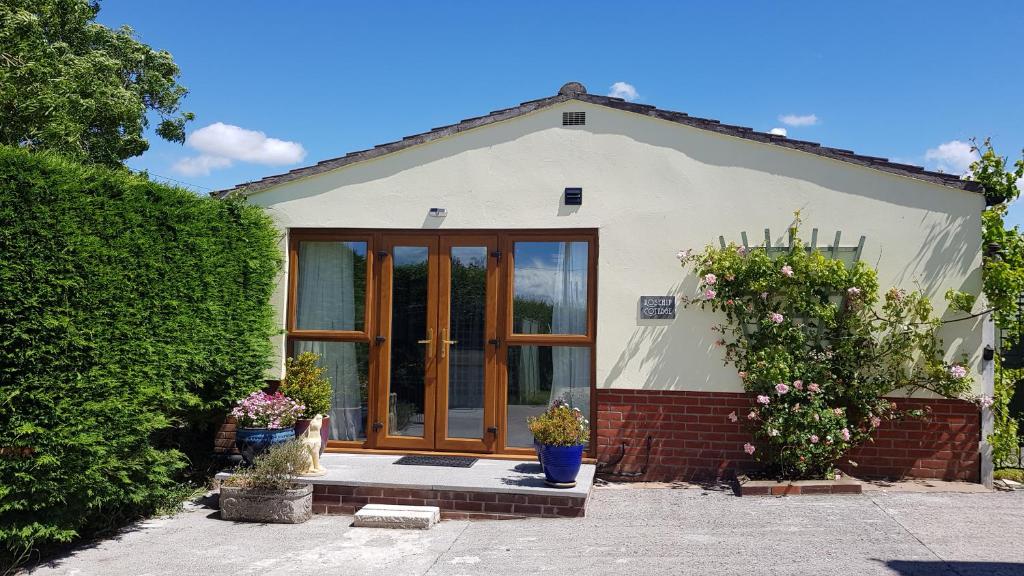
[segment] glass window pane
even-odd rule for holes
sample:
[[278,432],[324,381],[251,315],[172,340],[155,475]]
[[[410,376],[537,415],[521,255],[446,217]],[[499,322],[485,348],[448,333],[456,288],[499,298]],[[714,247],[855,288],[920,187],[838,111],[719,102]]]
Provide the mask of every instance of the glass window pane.
[[297,356],[304,352],[314,352],[320,356],[319,364],[327,368],[326,376],[330,379],[332,390],[330,421],[327,426],[330,431],[330,440],[365,440],[368,415],[368,359],[369,343],[356,342],[294,341],[293,354]]
[[296,328],[303,330],[337,330],[364,331],[367,259],[367,242],[335,242],[301,241],[298,248],[296,310]]
[[569,405],[580,409],[589,421],[590,417],[591,368],[589,347],[545,346],[509,346],[508,353],[507,434],[506,445],[510,447],[532,447],[533,439],[526,423],[528,417],[538,415],[548,408],[555,399],[565,400]]
[[514,246],[514,260],[513,331],[518,334],[586,334],[587,326],[588,266],[588,243],[584,241],[567,242],[516,242]]
[[420,246],[395,246],[393,250],[390,377],[388,401],[388,431],[389,435],[423,437],[424,429],[426,349],[419,341],[427,338],[429,272],[428,267],[429,248]]
[[485,334],[487,274],[488,251],[486,246],[478,247],[451,247],[450,339],[455,341],[450,350],[447,418],[449,438],[482,438],[484,431],[484,390],[486,345]]

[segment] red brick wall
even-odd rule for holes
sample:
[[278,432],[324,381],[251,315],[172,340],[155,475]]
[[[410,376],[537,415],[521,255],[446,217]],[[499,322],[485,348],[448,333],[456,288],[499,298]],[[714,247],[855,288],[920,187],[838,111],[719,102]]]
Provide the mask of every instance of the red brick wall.
[[[742,451],[742,445],[751,438],[744,430],[745,415],[753,405],[746,394],[734,393],[608,389],[597,391],[597,461],[606,464],[602,472],[610,477],[655,481],[727,479],[738,473],[756,468],[756,462]],[[896,400],[902,409],[932,406],[929,419],[887,422],[878,431],[874,442],[863,446],[848,457],[859,464],[856,468],[845,466],[851,473],[861,477],[915,477],[978,481],[980,474],[978,447],[980,436],[980,414],[976,406],[964,401],[944,400]],[[736,423],[728,422],[727,415],[735,410],[741,419]],[[627,476],[643,469],[646,462],[646,473],[641,476]],[[649,459],[646,446],[648,436],[652,439]],[[627,444],[624,457],[620,459],[623,441]]]

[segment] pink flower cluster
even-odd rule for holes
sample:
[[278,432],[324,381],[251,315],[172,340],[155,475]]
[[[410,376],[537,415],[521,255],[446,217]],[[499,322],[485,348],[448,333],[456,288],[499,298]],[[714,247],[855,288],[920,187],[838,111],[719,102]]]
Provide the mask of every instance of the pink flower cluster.
[[780,324],[784,321],[784,317],[781,313],[774,312],[769,315],[769,319],[776,324]]
[[964,378],[967,374],[967,369],[961,365],[957,364],[949,367],[947,372],[954,378]]
[[780,270],[783,275],[787,277],[792,277],[794,273],[792,267],[788,265],[784,265]]
[[293,425],[298,417],[306,409],[303,405],[285,396],[281,393],[269,394],[261,391],[253,393],[238,403],[230,414],[236,418],[239,427],[277,429],[286,428]]

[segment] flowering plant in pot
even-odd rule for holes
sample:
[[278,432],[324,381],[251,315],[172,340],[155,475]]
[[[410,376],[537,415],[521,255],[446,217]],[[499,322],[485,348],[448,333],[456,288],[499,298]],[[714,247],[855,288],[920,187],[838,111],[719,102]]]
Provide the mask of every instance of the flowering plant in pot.
[[546,411],[537,416],[528,418],[528,426],[540,448],[539,455],[547,484],[557,487],[573,487],[582,462],[582,456],[590,437],[589,423],[578,408],[571,407],[563,400],[556,400]]
[[329,438],[329,430],[332,389],[330,381],[325,375],[328,368],[318,365],[320,354],[306,351],[293,358],[287,359],[285,376],[279,388],[280,392],[303,406],[303,410],[295,422],[295,435],[300,436],[308,429],[311,421],[318,416],[322,417],[320,452],[322,454]]
[[219,499],[222,518],[226,520],[283,523],[303,523],[312,516],[312,484],[296,484],[296,476],[307,466],[308,456],[306,447],[300,442],[292,440],[271,447],[255,458],[251,467],[238,470],[222,482]]
[[236,445],[246,464],[252,464],[257,456],[267,450],[270,446],[288,441],[295,437],[293,425],[304,409],[303,405],[278,392],[274,394],[259,391],[253,393],[238,403],[230,414],[237,420]]

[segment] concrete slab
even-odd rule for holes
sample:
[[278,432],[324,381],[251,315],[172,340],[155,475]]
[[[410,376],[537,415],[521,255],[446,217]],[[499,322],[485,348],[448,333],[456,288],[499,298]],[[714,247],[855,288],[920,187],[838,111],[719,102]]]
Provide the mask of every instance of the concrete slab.
[[330,574],[401,574],[437,576],[550,574],[791,576],[833,574],[868,576],[1024,575],[1024,550],[1019,541],[1024,529],[1024,491],[971,493],[866,492],[858,497],[807,496],[798,498],[737,498],[732,493],[696,489],[596,488],[591,495],[587,518],[570,520],[534,519],[507,521],[444,521],[428,531],[352,528],[349,517],[319,516],[299,525],[261,525],[221,521],[213,509],[194,509],[172,517],[141,522],[105,540],[81,546],[29,569],[33,576],[179,576],[187,574],[230,574],[240,576],[322,576]]
[[355,515],[353,525],[357,527],[376,528],[421,529],[430,529],[440,521],[440,508],[435,506],[413,506],[378,504],[366,504]]
[[[595,465],[585,463],[581,468],[575,487],[563,489],[549,487],[544,482],[544,478],[537,461],[501,460],[481,458],[470,468],[451,468],[431,466],[410,466],[393,464],[402,456],[394,455],[325,453],[320,462],[328,470],[324,476],[302,478],[301,481],[316,485],[333,485],[440,490],[556,496],[584,498],[588,495],[593,484]],[[217,475],[217,479],[222,480],[230,475],[223,473]]]

